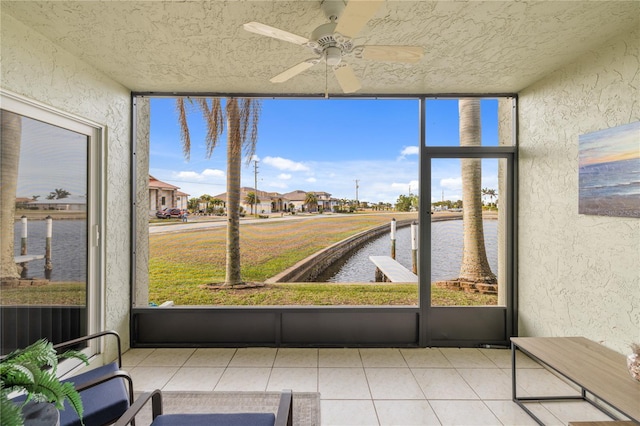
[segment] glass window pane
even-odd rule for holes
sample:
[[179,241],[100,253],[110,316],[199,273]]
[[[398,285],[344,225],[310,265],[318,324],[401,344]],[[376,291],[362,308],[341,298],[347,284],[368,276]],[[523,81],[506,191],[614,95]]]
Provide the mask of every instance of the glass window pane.
[[[417,277],[409,283],[376,283],[376,266],[369,257],[380,256],[391,259],[392,243],[390,233],[392,218],[397,226],[396,245],[397,261],[412,276],[411,223],[418,220],[419,117],[417,100],[367,99],[279,99],[262,101],[255,157],[248,157],[244,151],[240,171],[240,260],[242,279],[250,285],[257,283],[262,287],[240,293],[215,291],[226,279],[226,230],[228,161],[226,128],[209,157],[205,141],[207,125],[200,111],[201,101],[194,99],[184,101],[191,142],[189,160],[184,157],[175,98],[150,98],[148,207],[149,233],[148,249],[149,280],[139,279],[137,286],[148,286],[148,299],[138,301],[137,305],[160,304],[170,300],[179,305],[227,305],[232,304],[293,305],[418,305]],[[345,248],[326,261],[313,256],[341,242]],[[210,111],[218,101],[227,115],[227,99],[207,100]],[[311,267],[304,270],[295,266],[306,260]],[[355,245],[348,240],[359,234],[363,237]]]
[[432,183],[431,262],[432,306],[487,305],[505,304],[506,282],[504,278],[505,244],[505,215],[500,210],[506,208],[505,200],[501,196],[506,176],[506,159],[453,158],[447,159],[432,159]]
[[[461,146],[460,141],[458,99],[427,99],[426,104],[426,133],[425,138],[427,146]],[[485,147],[502,145],[507,146],[514,145],[511,136],[511,98],[481,98],[480,103],[481,129],[481,138],[478,145]]]
[[57,342],[85,335],[88,328],[87,301],[87,254],[88,158],[89,136],[8,111],[2,110],[2,209],[3,254],[8,252],[13,254],[2,258],[2,288],[0,292],[2,319],[2,352],[6,353],[18,347],[23,347],[42,337]]

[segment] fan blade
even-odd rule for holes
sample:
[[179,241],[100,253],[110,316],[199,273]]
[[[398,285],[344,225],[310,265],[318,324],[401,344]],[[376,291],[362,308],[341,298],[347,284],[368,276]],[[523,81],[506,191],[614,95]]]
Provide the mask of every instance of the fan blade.
[[351,38],[355,37],[369,20],[373,17],[384,1],[385,0],[350,0],[339,18],[335,31],[336,32]]
[[416,63],[423,57],[424,51],[422,47],[416,46],[363,46],[362,58],[366,59],[382,61],[387,61],[411,63]]
[[300,45],[302,45],[308,42],[308,39],[292,33],[257,22],[251,22],[243,24],[243,28],[247,31],[258,34],[289,42]]
[[342,63],[334,68],[334,73],[344,93],[351,93],[355,92],[361,88],[361,84],[350,65]]
[[321,59],[316,58],[310,59],[296,65],[290,68],[270,79],[270,82],[275,83],[281,83],[286,81],[308,69],[318,63]]

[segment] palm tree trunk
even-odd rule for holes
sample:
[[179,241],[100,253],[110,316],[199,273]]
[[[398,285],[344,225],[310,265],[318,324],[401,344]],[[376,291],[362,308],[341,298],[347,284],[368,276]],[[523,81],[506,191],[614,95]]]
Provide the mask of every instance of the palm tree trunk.
[[14,224],[18,171],[21,142],[21,116],[5,110],[0,110],[1,121],[0,130],[0,230],[1,236],[0,241],[0,284],[15,284],[19,278],[19,272],[14,260]]
[[[491,271],[486,254],[483,229],[481,185],[481,159],[473,158],[461,159],[461,167],[463,191],[463,256],[459,279],[461,281],[492,284],[497,282],[496,277]],[[460,133],[460,146],[481,146],[480,99],[459,99]]]
[[239,120],[238,101],[234,98],[229,98],[227,108],[227,203],[227,216],[226,261],[226,270],[225,285],[230,286],[238,285],[243,283],[241,276],[240,247],[240,215],[239,217],[242,149],[239,125]]

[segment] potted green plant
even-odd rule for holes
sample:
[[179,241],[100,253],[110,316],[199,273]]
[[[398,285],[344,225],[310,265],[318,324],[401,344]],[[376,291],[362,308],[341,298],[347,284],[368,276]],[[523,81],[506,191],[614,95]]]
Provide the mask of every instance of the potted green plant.
[[[24,425],[22,407],[30,402],[46,402],[54,404],[56,408],[63,409],[65,399],[69,400],[70,404],[82,419],[83,408],[81,398],[72,383],[60,381],[56,375],[59,359],[78,358],[88,365],[88,359],[83,353],[72,350],[67,351],[59,355],[51,343],[42,339],[27,347],[14,351],[0,360],[0,424],[9,426]],[[23,392],[27,395],[24,403],[17,404],[9,399],[9,395],[15,392]]]

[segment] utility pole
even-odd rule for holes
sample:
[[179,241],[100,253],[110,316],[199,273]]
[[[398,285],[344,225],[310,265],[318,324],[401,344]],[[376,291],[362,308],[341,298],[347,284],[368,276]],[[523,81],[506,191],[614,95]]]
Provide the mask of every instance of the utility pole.
[[258,190],[257,185],[258,165],[258,160],[254,160],[254,190],[255,214],[257,218],[258,216]]
[[358,195],[359,181],[357,178],[355,181],[355,188],[356,200],[355,198],[356,204],[356,209],[358,208],[359,204]]

